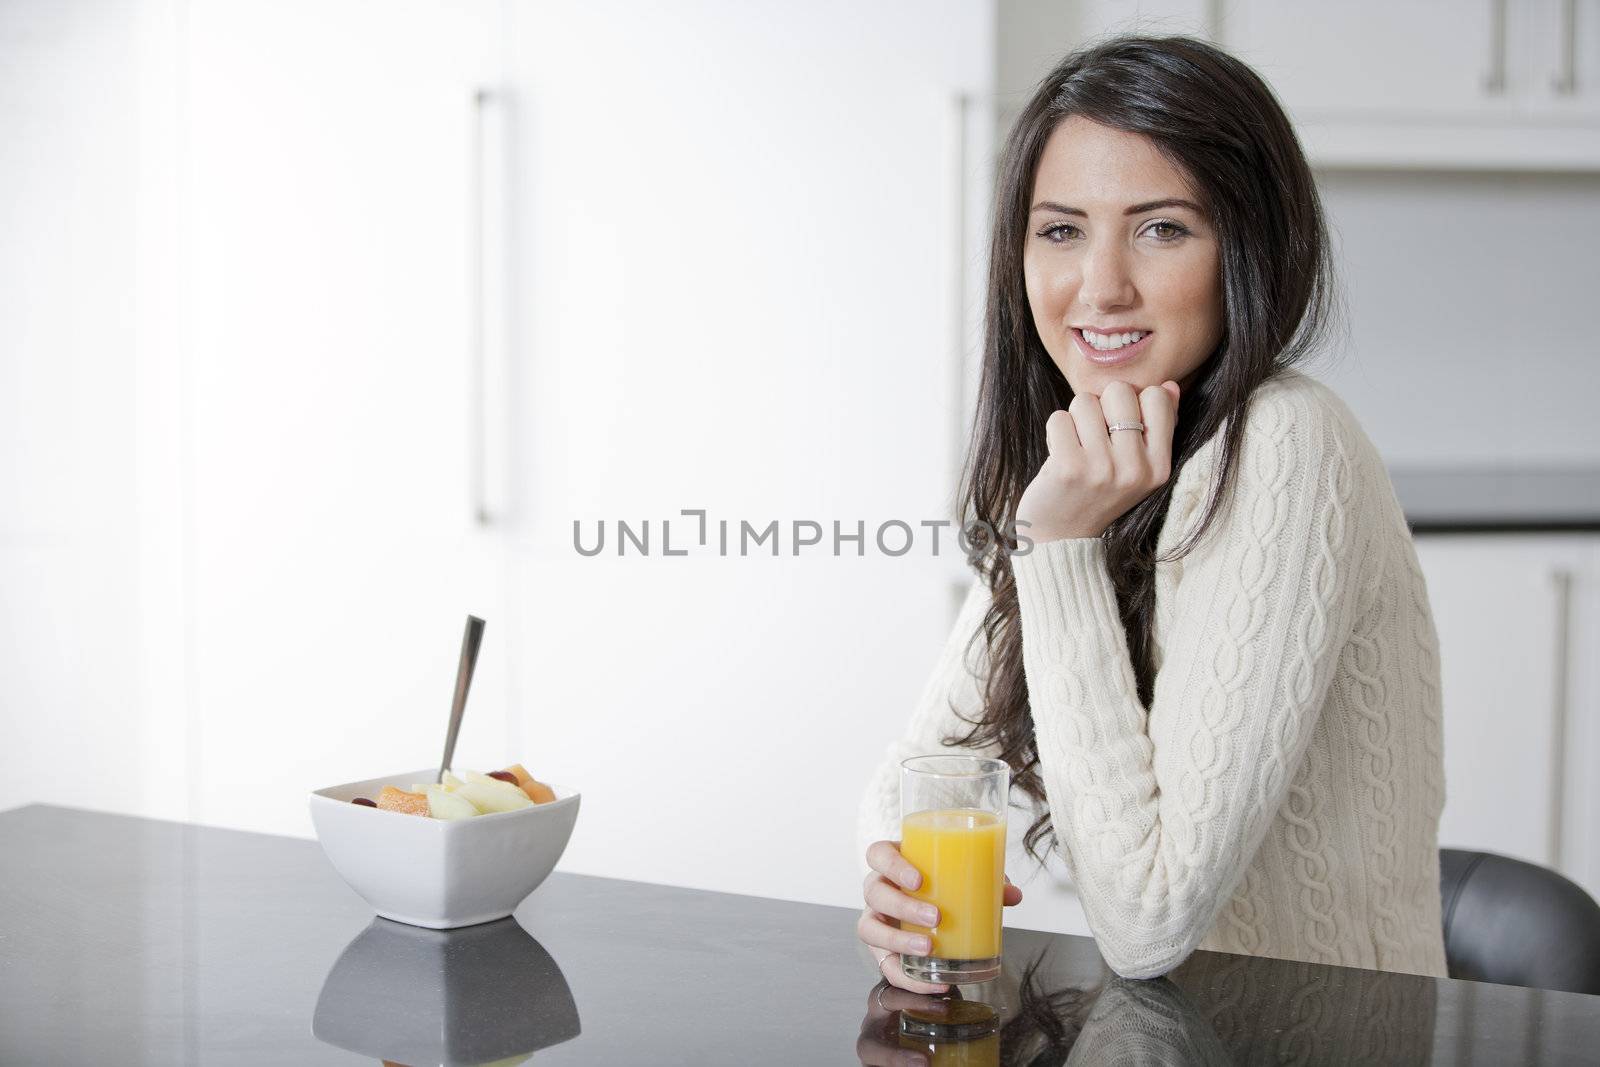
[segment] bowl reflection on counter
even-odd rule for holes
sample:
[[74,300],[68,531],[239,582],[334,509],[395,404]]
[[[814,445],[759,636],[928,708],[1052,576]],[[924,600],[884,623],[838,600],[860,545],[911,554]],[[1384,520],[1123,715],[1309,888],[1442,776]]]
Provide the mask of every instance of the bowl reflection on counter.
[[345,948],[325,979],[315,1010],[312,1029],[316,1039],[356,1054],[403,1064],[475,1065],[521,1061],[539,1050],[570,1040],[580,1033],[579,1015],[572,993],[557,963],[513,918],[454,930],[429,930],[377,918]]

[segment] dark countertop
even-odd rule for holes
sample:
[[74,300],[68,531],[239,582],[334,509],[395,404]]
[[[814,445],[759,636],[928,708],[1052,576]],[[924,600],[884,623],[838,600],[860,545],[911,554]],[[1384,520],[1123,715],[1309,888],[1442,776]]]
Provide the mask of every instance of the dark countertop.
[[[529,1062],[541,1064],[874,1064],[900,1017],[872,1007],[877,978],[854,940],[854,910],[557,873],[508,920],[450,932],[422,931],[379,919],[336,876],[315,842],[37,805],[0,813],[0,1064],[344,1064],[413,1057],[409,1062]],[[1007,929],[1005,977],[962,992],[1000,1008],[1006,1063],[1054,1038],[1057,1055],[1039,1062],[1087,1064],[1332,1063],[1593,1064],[1600,1055],[1600,997],[1199,952],[1165,980],[1125,981],[1108,972],[1091,939]]]
[[1549,532],[1556,531],[1600,532],[1600,468],[1400,468],[1388,472],[1413,533]]

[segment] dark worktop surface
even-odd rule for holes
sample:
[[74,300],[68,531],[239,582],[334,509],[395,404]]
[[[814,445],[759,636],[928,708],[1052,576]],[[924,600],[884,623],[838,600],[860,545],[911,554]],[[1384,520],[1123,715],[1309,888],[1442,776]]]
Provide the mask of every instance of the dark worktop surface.
[[[316,842],[44,806],[0,812],[0,1064],[292,1064],[528,1062],[542,1064],[836,1064],[897,1062],[899,1013],[877,1008],[877,979],[854,939],[855,910],[556,873],[509,920],[450,932],[424,931],[380,919],[336,877]],[[1166,979],[1127,982],[1108,972],[1089,938],[1007,929],[1003,979],[961,991],[1000,1010],[1002,1062],[1110,1064],[1302,1063],[1577,1064],[1600,1059],[1600,997],[1200,952]],[[900,1009],[899,991],[888,990],[886,1005]]]

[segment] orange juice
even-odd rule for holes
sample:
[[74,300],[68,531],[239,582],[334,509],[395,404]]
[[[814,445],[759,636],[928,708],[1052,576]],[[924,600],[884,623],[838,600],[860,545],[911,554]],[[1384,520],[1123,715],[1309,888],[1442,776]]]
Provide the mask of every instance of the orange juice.
[[1005,823],[995,813],[979,809],[963,808],[915,812],[902,819],[901,853],[923,875],[923,882],[911,896],[939,907],[940,924],[934,929],[903,922],[905,930],[931,935],[931,957],[952,960],[992,959],[1001,955],[1002,900],[1004,887]]
[[929,1067],[1000,1067],[1000,1035],[996,1033],[970,1040],[948,1042],[928,1040],[902,1035],[899,1042],[901,1049],[921,1051],[928,1057]]

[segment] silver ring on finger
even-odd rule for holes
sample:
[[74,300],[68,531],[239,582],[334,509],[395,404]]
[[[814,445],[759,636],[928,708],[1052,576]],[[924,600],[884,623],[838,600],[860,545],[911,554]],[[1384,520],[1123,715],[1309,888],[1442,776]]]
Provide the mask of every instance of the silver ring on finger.
[[1120,421],[1111,423],[1108,427],[1108,433],[1112,433],[1119,430],[1136,430],[1142,432],[1146,429],[1144,425],[1141,421]]

